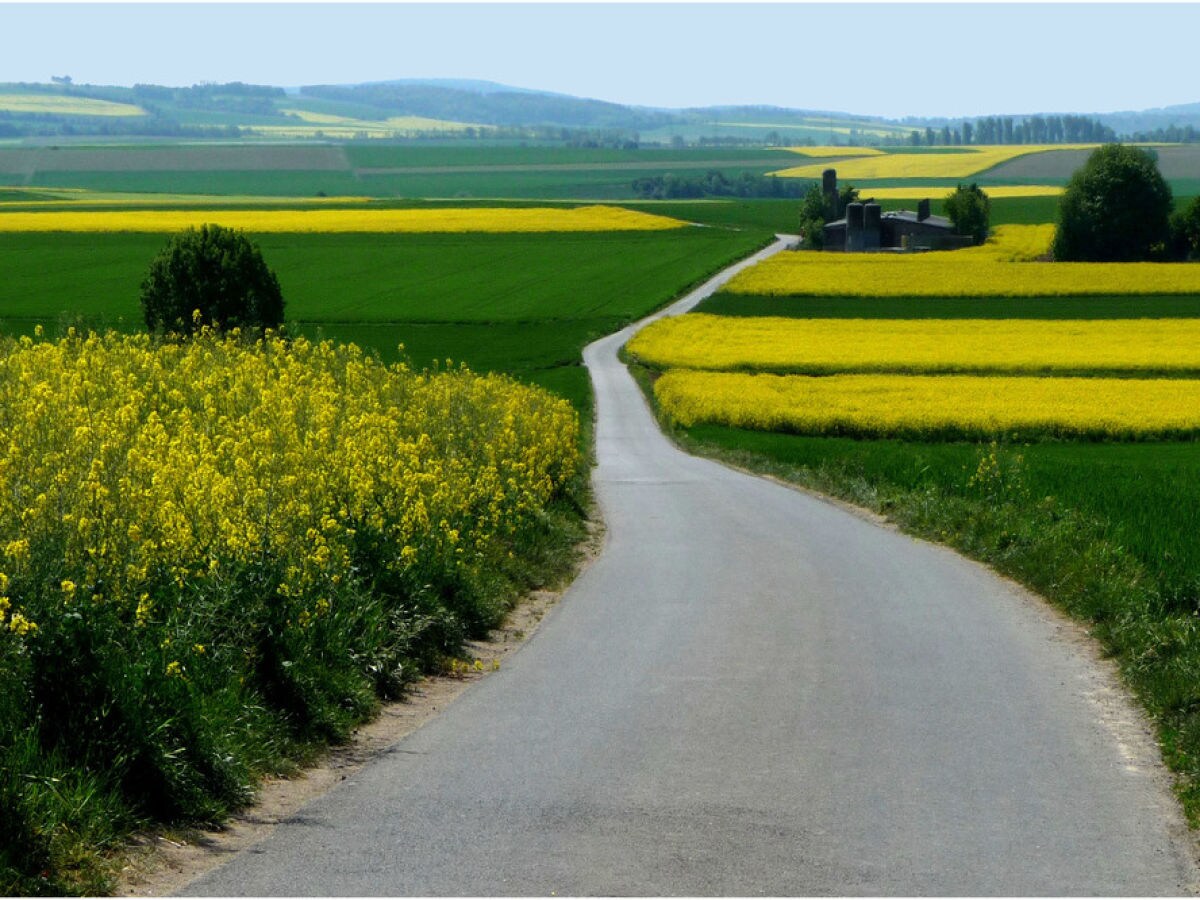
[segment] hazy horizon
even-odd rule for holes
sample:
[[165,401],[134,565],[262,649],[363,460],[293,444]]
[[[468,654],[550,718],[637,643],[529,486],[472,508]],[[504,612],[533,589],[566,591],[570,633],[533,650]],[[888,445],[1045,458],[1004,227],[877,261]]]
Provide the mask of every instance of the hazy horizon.
[[835,111],[892,118],[1140,111],[1200,101],[1200,88],[1193,78],[1189,43],[1200,30],[1200,4],[1043,3],[652,3],[366,3],[73,4],[0,2],[0,29],[14,37],[0,60],[0,82],[49,82],[53,76],[70,76],[76,83],[181,85],[235,81],[290,87],[410,79],[468,79],[638,106],[669,108],[746,105]]

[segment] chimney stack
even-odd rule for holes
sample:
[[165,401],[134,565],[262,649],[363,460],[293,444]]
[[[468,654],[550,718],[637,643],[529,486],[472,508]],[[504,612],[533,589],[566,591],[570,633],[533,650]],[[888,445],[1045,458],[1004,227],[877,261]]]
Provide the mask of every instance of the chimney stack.
[[923,199],[918,202],[917,215],[917,221],[924,221],[930,217],[930,201],[927,199]]
[[838,208],[838,201],[837,178],[835,169],[830,168],[823,171],[822,182],[822,191],[825,197],[827,206],[832,213],[833,219],[839,219],[843,211]]

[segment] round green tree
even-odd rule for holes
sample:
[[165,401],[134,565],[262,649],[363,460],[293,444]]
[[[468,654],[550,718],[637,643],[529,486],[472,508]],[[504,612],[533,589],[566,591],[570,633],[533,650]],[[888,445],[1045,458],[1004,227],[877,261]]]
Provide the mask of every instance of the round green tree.
[[283,322],[284,302],[277,278],[265,263],[258,247],[238,231],[218,225],[206,224],[198,229],[190,228],[174,236],[153,261],[141,286],[141,298],[146,324],[151,331],[190,334],[198,324],[211,325],[224,330],[237,327],[249,329],[278,328]]
[[1171,189],[1158,170],[1155,157],[1145,149],[1110,143],[1095,150],[1082,168],[1073,175],[1060,201],[1058,223],[1052,247],[1052,256],[1059,261],[1136,261],[1153,259],[1165,254],[1170,235],[1170,218],[1173,202]]
[[989,229],[990,217],[990,200],[986,193],[974,183],[967,185],[960,183],[954,191],[947,195],[943,205],[947,215],[951,221],[957,234],[971,236],[975,244],[981,244],[986,240]]

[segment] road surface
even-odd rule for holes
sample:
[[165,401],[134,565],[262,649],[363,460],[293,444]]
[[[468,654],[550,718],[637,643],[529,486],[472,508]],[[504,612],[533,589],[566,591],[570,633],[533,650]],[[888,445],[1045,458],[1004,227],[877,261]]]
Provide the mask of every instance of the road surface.
[[[598,394],[596,489],[608,530],[607,545],[521,652],[379,761],[303,809],[255,847],[189,885],[188,893],[227,895],[902,895],[1180,894],[1198,882],[1190,844],[1151,742],[1084,644],[1037,600],[978,565],[804,493],[683,454],[663,438],[616,353],[628,331],[590,345],[585,356]],[[693,304],[710,284],[671,311]]]

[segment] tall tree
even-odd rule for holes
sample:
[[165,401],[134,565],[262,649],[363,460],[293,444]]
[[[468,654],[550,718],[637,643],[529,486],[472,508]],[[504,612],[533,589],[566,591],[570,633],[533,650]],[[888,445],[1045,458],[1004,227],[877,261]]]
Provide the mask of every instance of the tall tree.
[[967,185],[961,183],[945,198],[944,208],[958,234],[971,236],[975,244],[981,244],[986,240],[990,221],[990,200],[985,192],[974,183]]
[[1145,149],[1117,144],[1107,144],[1093,151],[1083,167],[1073,175],[1060,201],[1057,228],[1051,251],[1056,260],[1085,261],[1138,261],[1166,256],[1170,234],[1170,217],[1173,203],[1171,189],[1158,170],[1156,158]]
[[141,299],[147,328],[152,331],[191,334],[196,324],[254,329],[280,326],[283,321],[284,303],[277,277],[266,265],[258,247],[240,232],[223,226],[206,224],[199,229],[190,228],[173,237],[151,264],[141,288]]

